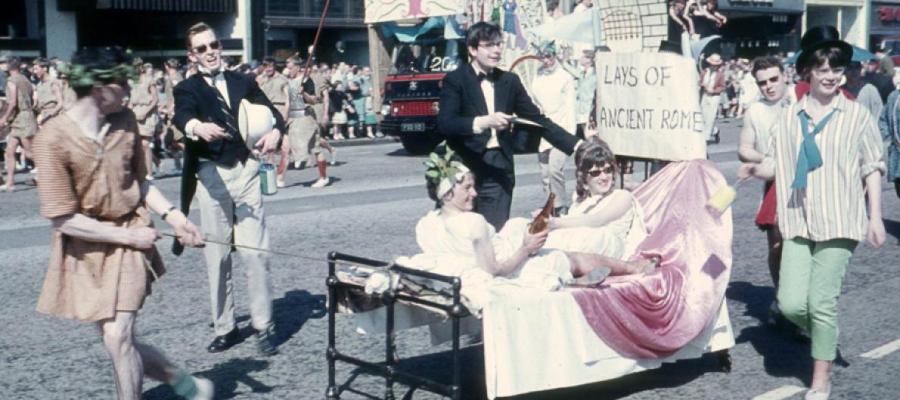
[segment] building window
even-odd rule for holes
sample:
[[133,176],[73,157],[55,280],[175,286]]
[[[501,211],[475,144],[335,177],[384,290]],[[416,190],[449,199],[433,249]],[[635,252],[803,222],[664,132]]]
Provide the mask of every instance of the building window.
[[296,16],[301,15],[301,3],[296,0],[268,0],[266,3],[266,13],[271,15],[286,16]]

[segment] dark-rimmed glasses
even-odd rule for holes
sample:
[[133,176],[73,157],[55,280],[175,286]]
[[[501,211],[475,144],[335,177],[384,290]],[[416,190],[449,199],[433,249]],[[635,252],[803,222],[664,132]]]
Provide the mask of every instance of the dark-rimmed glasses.
[[587,174],[591,177],[598,177],[602,174],[611,174],[614,172],[614,168],[610,165],[605,166],[607,167],[601,168],[597,168],[587,171]]
[[478,46],[490,49],[491,48],[498,48],[502,47],[503,43],[503,41],[495,41],[493,42],[479,42]]
[[207,44],[200,45],[193,48],[193,51],[197,53],[198,54],[202,54],[206,53],[208,49],[212,50],[216,50],[220,49],[221,45],[220,41],[218,39]]

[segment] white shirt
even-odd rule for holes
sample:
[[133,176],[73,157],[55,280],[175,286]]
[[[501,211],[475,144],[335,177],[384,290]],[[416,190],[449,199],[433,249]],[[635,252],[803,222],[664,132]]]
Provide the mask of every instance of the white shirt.
[[[206,83],[216,88],[228,105],[231,105],[227,88],[227,84],[223,73],[217,73],[214,78],[207,75],[211,75],[211,71],[201,66],[198,69]],[[185,126],[185,130],[187,137],[193,140],[197,140],[194,134],[194,129],[202,122],[196,119],[190,119]]]
[[792,104],[790,97],[785,92],[785,96],[777,102],[773,103],[763,98],[749,106],[744,116],[744,123],[750,126],[753,132],[754,146],[754,150],[765,155],[768,151],[772,129],[780,114]]
[[[574,78],[560,66],[556,65],[550,70],[540,70],[532,83],[533,99],[541,109],[544,114],[557,124],[569,132],[574,132],[576,128],[576,88]],[[553,146],[542,138],[538,151],[550,150]]]
[[[487,107],[488,113],[487,115],[491,115],[495,112],[494,99],[494,83],[487,79],[483,79],[480,83],[483,96]],[[499,148],[500,146],[497,137],[497,133],[495,129],[491,129],[490,132],[491,136],[487,143],[487,148]],[[488,73],[480,69],[474,61],[471,65],[477,75],[480,73]],[[483,130],[477,129],[477,126],[473,120],[473,132],[477,134],[483,133]]]

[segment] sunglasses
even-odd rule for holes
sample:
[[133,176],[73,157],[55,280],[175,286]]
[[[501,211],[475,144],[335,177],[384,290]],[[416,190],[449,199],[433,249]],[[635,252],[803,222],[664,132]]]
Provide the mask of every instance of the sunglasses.
[[614,168],[612,166],[608,165],[604,168],[592,169],[586,172],[591,177],[598,177],[602,174],[611,174],[614,172]]
[[207,52],[208,49],[213,50],[219,50],[221,46],[220,40],[216,40],[208,44],[206,44],[194,47],[193,50],[194,51],[199,54],[203,54]]
[[776,75],[766,80],[758,80],[757,79],[756,84],[761,87],[765,86],[767,82],[773,84],[778,82],[779,81],[780,77]]

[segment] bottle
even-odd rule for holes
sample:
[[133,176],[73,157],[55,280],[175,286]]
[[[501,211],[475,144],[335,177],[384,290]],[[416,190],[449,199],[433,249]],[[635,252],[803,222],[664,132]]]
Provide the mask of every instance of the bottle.
[[541,211],[533,220],[529,227],[529,234],[535,234],[541,232],[549,228],[549,221],[554,209],[554,203],[555,197],[554,193],[550,193],[546,203]]

